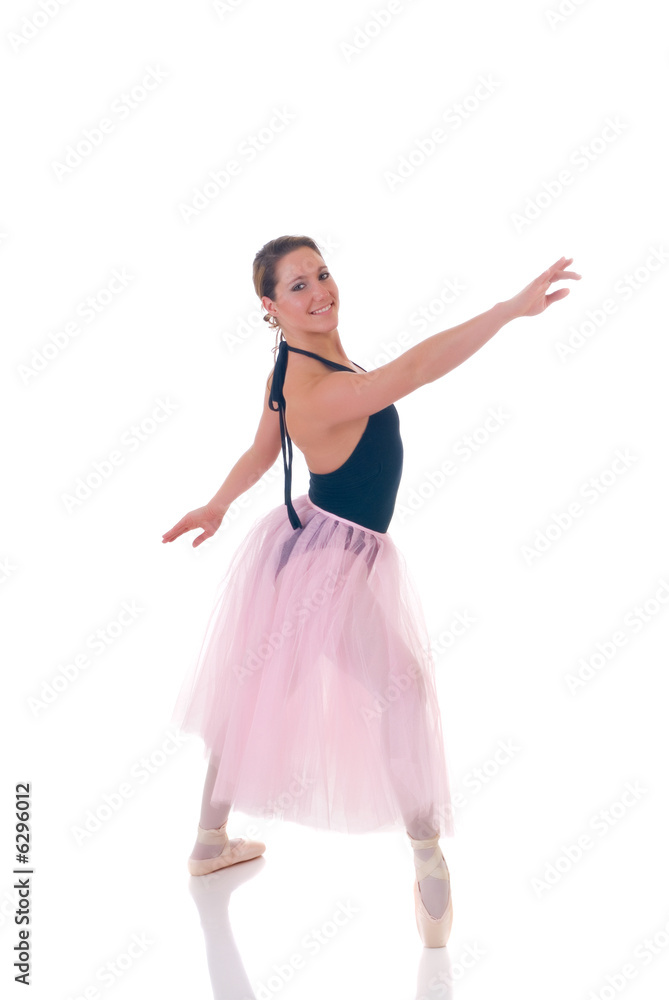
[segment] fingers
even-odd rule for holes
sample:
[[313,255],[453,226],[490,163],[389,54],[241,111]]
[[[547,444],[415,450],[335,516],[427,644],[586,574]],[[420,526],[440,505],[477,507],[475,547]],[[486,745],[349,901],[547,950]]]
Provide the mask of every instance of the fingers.
[[551,268],[541,276],[548,275],[549,282],[552,282],[569,278],[577,280],[581,280],[581,275],[577,272],[565,270],[566,267],[573,262],[573,258],[565,258],[563,257]]
[[579,273],[571,271],[560,270],[551,276],[551,282],[558,281],[565,279],[581,280],[582,277]]
[[553,280],[553,276],[557,270],[566,264],[566,260],[564,257],[559,260],[549,267],[536,278],[535,281],[542,284]]
[[567,263],[571,263],[572,258],[567,261],[566,257],[562,257],[551,266],[550,266],[542,273],[541,278],[544,279],[548,276],[552,274],[556,269],[566,265]]
[[171,529],[163,534],[162,538],[163,542],[168,542],[173,540],[177,538],[183,532],[183,528],[181,528],[181,522]]
[[565,297],[570,293],[570,289],[566,287],[561,289],[557,290],[550,294],[546,295],[546,304],[549,305]]
[[170,542],[176,539],[187,530],[190,530],[190,526],[187,522],[187,518],[183,518],[173,526],[173,527],[163,534],[162,539],[163,542]]

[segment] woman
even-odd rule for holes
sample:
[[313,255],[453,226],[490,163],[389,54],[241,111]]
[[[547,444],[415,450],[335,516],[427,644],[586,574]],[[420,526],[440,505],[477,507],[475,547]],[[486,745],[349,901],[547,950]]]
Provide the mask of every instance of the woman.
[[[172,718],[186,731],[201,734],[209,759],[197,839],[187,865],[191,875],[203,874],[261,855],[266,845],[241,838],[229,841],[226,828],[230,807],[348,833],[404,827],[414,848],[416,920],[421,938],[427,947],[444,946],[453,920],[448,868],[438,844],[440,835],[453,835],[451,802],[433,663],[421,605],[403,557],[387,533],[401,476],[403,451],[395,402],[464,362],[512,318],[536,315],[569,292],[564,288],[547,295],[551,282],[580,276],[564,269],[573,259],[560,259],[513,298],[456,327],[431,336],[370,373],[348,359],[338,332],[339,291],[313,239],[288,235],[269,242],[255,256],[252,280],[271,327],[282,331],[255,439],[208,504],[184,516],[162,539],[169,543],[188,530],[203,529],[193,542],[195,547],[215,533],[231,503],[270,469],[283,450],[286,501],[257,520],[233,556],[222,581],[198,659],[183,684]],[[308,494],[291,497],[292,438],[303,452],[310,474]]]

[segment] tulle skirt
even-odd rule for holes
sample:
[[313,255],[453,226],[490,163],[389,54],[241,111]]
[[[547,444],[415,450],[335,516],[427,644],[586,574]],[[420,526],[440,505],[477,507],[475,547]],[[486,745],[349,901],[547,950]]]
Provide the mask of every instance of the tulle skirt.
[[183,732],[201,735],[207,756],[219,765],[211,800],[225,802],[246,813],[350,833],[411,828],[413,836],[454,835],[449,781],[433,663],[423,611],[405,561],[388,533],[376,532],[317,507],[304,495],[292,499],[303,526],[293,530],[283,504],[257,519],[233,555],[219,587],[200,651],[183,681],[171,719]]

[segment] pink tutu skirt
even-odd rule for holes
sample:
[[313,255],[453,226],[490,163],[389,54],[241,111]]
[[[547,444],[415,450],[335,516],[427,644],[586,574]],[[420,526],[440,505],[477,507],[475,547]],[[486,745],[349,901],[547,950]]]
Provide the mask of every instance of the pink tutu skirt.
[[376,532],[317,507],[304,494],[292,500],[304,528],[292,529],[283,503],[258,519],[233,555],[219,589],[200,651],[179,691],[171,720],[184,732],[201,735],[207,755],[219,766],[211,800],[228,803],[244,812],[348,833],[411,828],[414,836],[453,835],[452,806],[432,657],[422,608],[403,556],[387,533]]

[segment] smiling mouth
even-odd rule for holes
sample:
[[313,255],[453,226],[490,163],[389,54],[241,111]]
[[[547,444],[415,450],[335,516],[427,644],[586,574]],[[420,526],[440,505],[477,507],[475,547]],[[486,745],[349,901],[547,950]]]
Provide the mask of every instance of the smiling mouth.
[[332,307],[333,307],[333,303],[330,303],[329,305],[311,313],[313,315],[325,314],[325,313],[329,312]]

